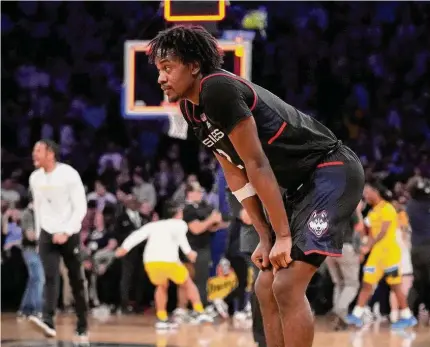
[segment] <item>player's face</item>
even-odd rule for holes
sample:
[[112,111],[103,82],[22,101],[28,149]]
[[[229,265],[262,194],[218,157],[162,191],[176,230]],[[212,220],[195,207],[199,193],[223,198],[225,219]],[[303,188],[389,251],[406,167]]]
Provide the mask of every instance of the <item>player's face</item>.
[[192,74],[192,66],[189,64],[184,64],[174,56],[168,55],[165,57],[156,58],[155,63],[159,73],[158,82],[170,102],[176,102],[186,97],[187,92],[190,90],[194,83],[195,79]]
[[33,162],[34,166],[37,168],[43,167],[47,161],[48,161],[50,156],[52,153],[49,151],[44,143],[37,142],[34,147],[32,152]]
[[371,204],[372,206],[375,202],[377,198],[377,191],[371,186],[366,184],[364,188],[363,195],[363,196],[367,203]]

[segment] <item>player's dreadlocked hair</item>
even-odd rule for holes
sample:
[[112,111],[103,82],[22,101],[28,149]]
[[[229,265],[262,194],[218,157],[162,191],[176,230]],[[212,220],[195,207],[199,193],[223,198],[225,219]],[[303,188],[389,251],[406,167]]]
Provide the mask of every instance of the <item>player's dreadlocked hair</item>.
[[223,53],[219,48],[216,39],[210,33],[200,26],[191,26],[179,25],[160,32],[149,44],[148,56],[151,63],[154,63],[156,57],[166,57],[167,54],[172,53],[178,57],[184,63],[199,62],[202,73],[209,73],[214,70],[221,68],[223,61]]

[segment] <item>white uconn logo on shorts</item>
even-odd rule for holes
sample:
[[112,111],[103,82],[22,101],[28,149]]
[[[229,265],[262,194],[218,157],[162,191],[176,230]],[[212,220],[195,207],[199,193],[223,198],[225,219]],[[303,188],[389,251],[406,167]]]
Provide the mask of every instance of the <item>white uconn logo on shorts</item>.
[[324,210],[320,212],[314,211],[309,219],[308,224],[309,229],[318,237],[322,236],[328,229],[329,225],[327,212]]

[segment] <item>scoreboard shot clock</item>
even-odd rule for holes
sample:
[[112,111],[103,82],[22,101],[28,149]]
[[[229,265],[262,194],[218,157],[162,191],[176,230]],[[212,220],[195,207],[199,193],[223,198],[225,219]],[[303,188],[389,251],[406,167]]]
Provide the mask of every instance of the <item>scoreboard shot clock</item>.
[[226,13],[226,0],[212,1],[192,1],[164,0],[164,19],[168,22],[214,22],[224,20]]

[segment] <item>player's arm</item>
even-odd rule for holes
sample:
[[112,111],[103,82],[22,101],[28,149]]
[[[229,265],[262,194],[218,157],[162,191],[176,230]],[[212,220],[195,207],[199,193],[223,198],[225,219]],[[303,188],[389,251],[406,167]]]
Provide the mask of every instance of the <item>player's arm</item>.
[[364,235],[364,222],[362,214],[362,202],[360,201],[358,205],[354,214],[353,224],[354,226],[354,231],[360,234],[360,235]]
[[69,175],[70,182],[68,185],[68,189],[71,203],[73,207],[72,211],[72,215],[69,221],[62,231],[70,235],[81,230],[78,230],[87,212],[87,201],[84,187],[81,178],[78,173],[75,169],[71,168]]
[[146,224],[132,233],[126,238],[118,249],[117,248],[116,255],[117,257],[121,257],[128,253],[133,248],[138,245],[149,237],[150,229],[150,225]]
[[192,249],[186,236],[188,230],[188,226],[185,222],[178,226],[178,231],[175,231],[175,236],[177,240],[179,248],[181,249],[184,254],[188,257],[191,262],[195,262],[197,255]]
[[188,228],[191,233],[195,235],[201,234],[209,230],[217,221],[217,219],[221,219],[220,213],[214,210],[207,218],[203,220],[199,220],[199,217],[196,212],[195,209],[189,206],[186,206],[183,211],[183,220],[188,224]]
[[[253,195],[244,199],[240,202],[246,211],[260,238],[265,238],[270,237],[270,227],[266,220],[261,202],[257,195]],[[224,172],[227,183],[232,192],[237,192],[244,188],[249,182],[245,171],[238,168],[216,152],[215,155],[221,166]]]
[[259,139],[256,125],[252,113],[245,100],[245,96],[237,87],[231,78],[225,77],[222,78],[214,77],[208,80],[204,85],[202,89],[202,98],[205,108],[206,114],[214,123],[219,124],[221,129],[227,133],[231,142],[245,165],[246,173],[249,180],[268,213],[271,224],[277,236],[281,237],[290,236],[290,230],[288,220],[283,201],[278,183],[268,160],[263,150]]

